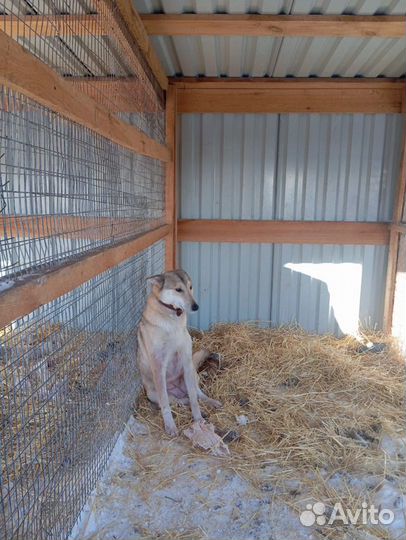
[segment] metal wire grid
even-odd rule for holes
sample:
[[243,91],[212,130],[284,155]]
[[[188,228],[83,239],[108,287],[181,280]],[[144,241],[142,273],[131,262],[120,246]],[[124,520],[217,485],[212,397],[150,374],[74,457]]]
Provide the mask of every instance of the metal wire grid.
[[15,322],[12,327],[0,330],[0,353],[1,359],[0,384],[2,444],[1,451],[1,510],[0,527],[5,539],[55,539],[66,538],[104,467],[117,438],[128,418],[139,388],[135,364],[136,356],[136,329],[146,298],[146,276],[164,271],[164,242],[160,242],[126,262],[100,275],[73,291]]
[[120,118],[136,126],[161,143],[165,142],[165,122],[163,93],[137,45],[133,39],[120,15],[114,0],[0,0],[0,28],[33,54],[75,85],[82,91],[94,98],[112,113],[123,113]]
[[102,246],[113,244],[160,225],[164,218],[164,164],[158,160],[137,155],[80,126],[61,117],[25,97],[3,87],[0,97],[0,279],[18,277],[33,269],[53,266],[62,260]]

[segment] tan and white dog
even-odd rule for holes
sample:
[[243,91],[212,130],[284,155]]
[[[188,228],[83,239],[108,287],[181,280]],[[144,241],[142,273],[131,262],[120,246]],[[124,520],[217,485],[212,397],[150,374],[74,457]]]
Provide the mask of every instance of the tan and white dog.
[[194,299],[192,282],[188,274],[182,270],[176,270],[147,278],[152,283],[152,291],[148,298],[138,330],[138,363],[143,384],[149,400],[159,405],[163,418],[166,432],[174,437],[178,433],[169,404],[175,402],[185,405],[190,404],[194,421],[201,421],[202,417],[198,401],[199,399],[216,408],[221,407],[221,403],[206,396],[199,386],[197,368],[211,354],[204,349],[192,355],[192,340],[187,328],[187,314],[191,311],[197,311],[199,307]]

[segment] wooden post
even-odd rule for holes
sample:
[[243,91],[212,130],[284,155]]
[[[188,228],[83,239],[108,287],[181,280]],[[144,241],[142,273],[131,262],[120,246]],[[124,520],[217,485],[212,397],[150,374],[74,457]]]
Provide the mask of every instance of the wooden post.
[[177,209],[176,176],[176,134],[177,112],[176,102],[177,98],[176,93],[177,91],[175,85],[169,85],[167,93],[166,104],[166,143],[173,160],[167,162],[166,167],[166,180],[165,195],[166,217],[166,222],[170,227],[170,231],[166,239],[166,260],[165,264],[166,270],[171,270],[176,268],[177,264]]
[[397,189],[397,194],[394,203],[394,208],[392,224],[390,231],[390,235],[388,259],[386,282],[384,312],[384,331],[388,333],[392,333],[393,306],[394,308],[396,278],[398,263],[399,246],[401,230],[401,225],[403,214],[403,209],[405,204],[406,182],[406,130],[405,128],[402,141],[402,154],[400,171]]

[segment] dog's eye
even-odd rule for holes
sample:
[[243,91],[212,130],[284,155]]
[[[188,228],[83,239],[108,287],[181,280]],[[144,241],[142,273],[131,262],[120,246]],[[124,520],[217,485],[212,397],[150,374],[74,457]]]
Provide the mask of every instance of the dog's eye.
[[177,290],[175,291],[180,293],[183,292],[183,289],[178,287],[179,288],[174,289]]

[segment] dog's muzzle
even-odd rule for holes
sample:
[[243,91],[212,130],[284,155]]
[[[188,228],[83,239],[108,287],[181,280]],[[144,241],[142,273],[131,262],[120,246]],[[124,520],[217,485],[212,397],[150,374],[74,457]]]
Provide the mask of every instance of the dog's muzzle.
[[178,317],[179,317],[183,314],[183,310],[181,308],[177,308],[174,306],[170,304],[167,304],[159,300],[159,303],[166,307],[167,308],[175,312]]

